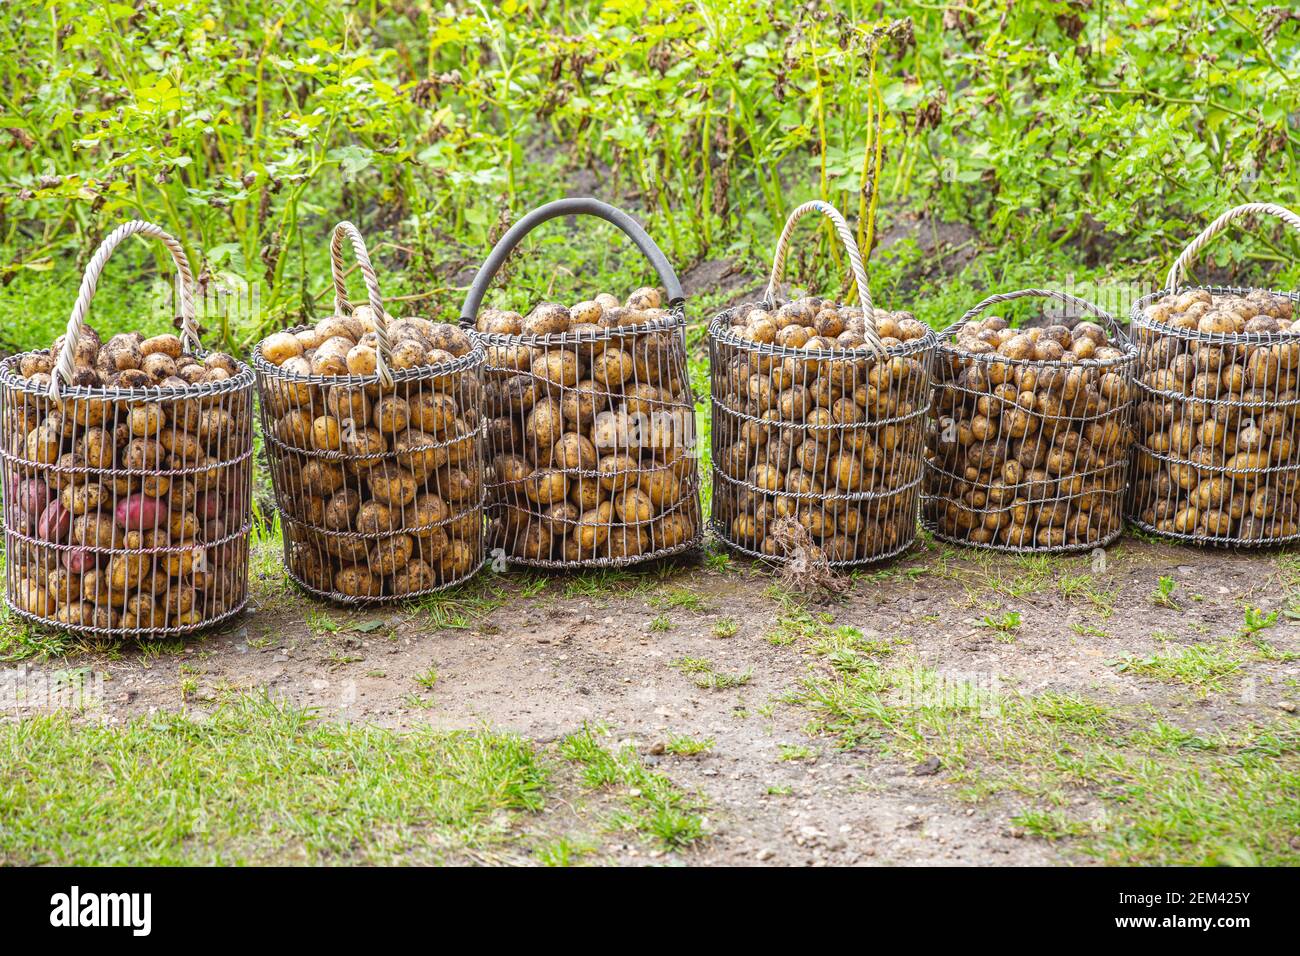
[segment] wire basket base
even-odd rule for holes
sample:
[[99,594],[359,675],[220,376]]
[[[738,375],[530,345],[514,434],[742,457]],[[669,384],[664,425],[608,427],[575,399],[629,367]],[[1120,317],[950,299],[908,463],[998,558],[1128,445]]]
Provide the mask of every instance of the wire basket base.
[[31,623],[56,631],[108,640],[151,639],[166,637],[187,637],[227,622],[246,610],[249,600],[247,596],[238,604],[219,615],[190,625],[159,628],[99,628],[65,624],[24,610],[12,602],[6,593],[3,599],[4,607],[11,613]]
[[[738,543],[731,539],[718,522],[710,518],[707,527],[714,537],[728,549],[776,567],[781,567],[788,563],[791,558],[769,555]],[[910,549],[915,543],[916,535],[915,530],[892,549],[879,554],[861,558],[829,560],[825,563],[830,567],[840,569],[848,569],[873,565],[893,559]]]
[[949,535],[939,530],[936,523],[922,518],[921,525],[934,539],[965,548],[990,552],[1018,555],[1037,554],[1062,556],[1083,554],[1111,545],[1122,536],[1124,529],[1122,524],[1103,538],[1094,542],[1055,546],[1034,546],[1018,547],[1010,545],[975,542]]

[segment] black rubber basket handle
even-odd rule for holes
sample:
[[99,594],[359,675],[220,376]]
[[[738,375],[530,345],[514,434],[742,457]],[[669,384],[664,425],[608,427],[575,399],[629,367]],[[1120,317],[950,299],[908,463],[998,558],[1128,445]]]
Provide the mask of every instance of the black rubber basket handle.
[[602,201],[588,197],[556,200],[532,210],[511,227],[492,249],[475,276],[461,310],[461,324],[473,328],[485,295],[492,281],[511,252],[536,227],[552,219],[572,215],[590,215],[612,223],[628,236],[651,263],[667,293],[670,308],[680,308],[685,299],[677,276],[665,255],[639,223],[626,213]]

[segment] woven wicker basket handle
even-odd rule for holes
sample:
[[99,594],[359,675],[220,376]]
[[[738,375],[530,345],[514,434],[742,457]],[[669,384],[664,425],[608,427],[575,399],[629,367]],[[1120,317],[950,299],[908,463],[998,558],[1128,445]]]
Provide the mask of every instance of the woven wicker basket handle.
[[190,352],[199,352],[200,346],[193,289],[194,280],[188,259],[180,242],[157,225],[141,220],[131,220],[114,229],[103,241],[93,255],[82,278],[82,282],[67,325],[64,344],[57,359],[49,388],[49,397],[58,399],[63,383],[70,383],[75,370],[74,356],[100,276],[115,248],[127,237],[138,234],[158,239],[167,247],[177,268],[177,280],[182,324],[181,335],[184,346]]
[[857,288],[864,317],[864,336],[868,344],[877,355],[884,356],[886,352],[876,329],[873,307],[865,269],[860,252],[847,222],[835,207],[823,201],[813,200],[798,207],[789,216],[778,240],[770,279],[764,295],[766,301],[774,303],[777,288],[783,275],[791,237],[795,226],[803,217],[814,211],[822,213],[831,221],[848,255],[851,271]]
[[346,237],[349,241],[367,289],[368,303],[375,316],[376,348],[376,372],[382,384],[387,388],[394,383],[389,366],[391,358],[391,345],[388,338],[387,318],[379,288],[378,280],[361,233],[351,221],[341,221],[334,228],[331,241],[331,273],[335,291],[334,306],[336,314],[343,315],[352,311],[345,284],[346,265],[343,254],[343,242]]
[[1171,267],[1166,280],[1166,288],[1171,291],[1176,290],[1185,276],[1188,265],[1207,243],[1223,231],[1229,224],[1238,219],[1251,214],[1262,213],[1273,215],[1300,232],[1300,216],[1286,208],[1272,203],[1247,203],[1229,210],[1217,218],[1201,233],[1190,242]]
[[1064,293],[1050,290],[1034,289],[1025,289],[1012,292],[995,294],[986,298],[964,314],[958,322],[958,326],[974,318],[991,306],[1002,302],[1031,297],[1054,299],[1063,303],[1077,307],[1097,317],[1113,323],[1113,317],[1100,307],[1086,300]]
[[536,227],[552,219],[572,215],[588,215],[603,219],[616,226],[628,236],[651,263],[666,291],[669,305],[675,308],[685,301],[678,277],[662,251],[635,219],[620,210],[593,198],[571,198],[551,202],[532,210],[511,227],[492,249],[475,276],[461,310],[461,323],[472,326],[477,318],[484,297],[493,279],[515,247]]

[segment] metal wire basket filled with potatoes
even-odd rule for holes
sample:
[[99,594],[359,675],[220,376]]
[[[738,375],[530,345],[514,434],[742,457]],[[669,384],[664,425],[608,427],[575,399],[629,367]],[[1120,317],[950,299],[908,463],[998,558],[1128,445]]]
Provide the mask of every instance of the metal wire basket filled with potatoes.
[[[474,329],[487,348],[485,379],[489,476],[488,513],[492,553],[508,563],[556,568],[630,565],[699,548],[702,538],[693,400],[686,363],[684,301],[678,279],[661,251],[633,218],[594,199],[567,199],[545,205],[526,215],[502,238],[478,272],[462,312],[462,322]],[[576,304],[540,303],[527,314],[480,308],[487,288],[511,251],[535,227],[558,216],[587,215],[608,220],[628,235],[654,266],[664,288],[644,287],[623,298],[603,290]]]
[[1228,546],[1268,546],[1300,539],[1300,451],[1296,448],[1300,407],[1300,293],[1262,289],[1187,285],[1187,267],[1202,248],[1234,221],[1252,215],[1272,215],[1300,232],[1300,215],[1274,204],[1252,203],[1225,212],[1192,241],[1171,267],[1164,290],[1138,300],[1132,312],[1133,337],[1140,353],[1135,414],[1136,442],[1127,514],[1134,524],[1150,532],[1187,543]]
[[[336,226],[331,245],[336,313],[311,326],[273,334],[257,345],[254,355],[266,452],[284,530],[285,559],[290,575],[309,592],[340,602],[376,602],[410,598],[449,587],[472,576],[483,564],[482,348],[457,326],[415,318],[393,319],[386,311],[364,241],[351,223]],[[368,305],[352,307],[346,295],[343,240],[349,240],[367,289]]]
[[[816,200],[793,211],[778,242],[771,278],[762,303],[736,307],[716,317],[709,326],[712,399],[712,531],[731,548],[752,556],[782,561],[800,557],[847,567],[898,555],[912,544],[916,531],[918,490],[922,474],[923,428],[929,400],[929,363],[935,340],[933,332],[906,312],[891,313],[873,306],[860,254],[848,226],[835,208]],[[856,307],[813,295],[783,302],[776,296],[794,226],[811,211],[828,216],[846,250],[859,298]]]
[[[11,357],[0,363],[0,429],[2,433],[5,552],[5,603],[26,620],[108,639],[188,634],[232,617],[246,607],[251,498],[253,372],[226,354],[204,351],[199,340],[192,272],[181,243],[154,224],[131,220],[110,233],[89,262],[66,332],[49,349]],[[112,252],[125,238],[136,234],[157,239],[169,250],[177,270],[180,335],[123,333],[104,341],[85,321],[101,274]]]
[[[941,334],[932,369],[932,396],[922,522],[939,538],[966,545],[1013,552],[1065,553],[1105,546],[1123,533],[1123,503],[1132,441],[1131,416],[1136,351],[1108,313],[1085,300],[1054,291],[1030,289],[987,297]],[[1013,328],[1005,317],[985,314],[994,305],[1027,298],[1044,298],[1065,304],[1065,311],[1031,327]]]

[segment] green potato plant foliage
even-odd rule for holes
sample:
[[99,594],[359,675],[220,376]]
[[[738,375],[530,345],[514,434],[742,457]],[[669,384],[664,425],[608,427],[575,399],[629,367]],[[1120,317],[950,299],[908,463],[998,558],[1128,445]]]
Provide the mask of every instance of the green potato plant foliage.
[[[0,30],[0,285],[58,281],[70,300],[78,267],[110,226],[131,216],[156,220],[187,241],[210,282],[233,276],[259,290],[259,311],[217,330],[231,350],[328,305],[322,236],[343,215],[364,225],[397,278],[388,294],[425,312],[451,318],[470,269],[506,225],[536,203],[567,193],[594,192],[632,208],[680,264],[725,256],[759,272],[786,211],[809,197],[827,198],[854,216],[862,245],[870,251],[882,225],[910,211],[969,225],[986,253],[1004,262],[1049,254],[1090,267],[1118,262],[1133,275],[1154,275],[1210,216],[1248,198],[1298,204],[1300,18],[1270,0],[1117,3],[1113,0],[954,3],[762,0],[457,0],[292,1],[275,5],[197,0],[10,0]],[[1296,276],[1294,250],[1279,233],[1224,237],[1212,254],[1246,270]],[[837,281],[844,268],[826,237],[795,252],[794,267],[811,280]],[[603,234],[589,245],[551,237],[572,259],[607,274],[622,267],[618,248]],[[519,265],[521,302],[556,280],[550,256]],[[19,333],[6,333],[9,348],[32,345]]]

